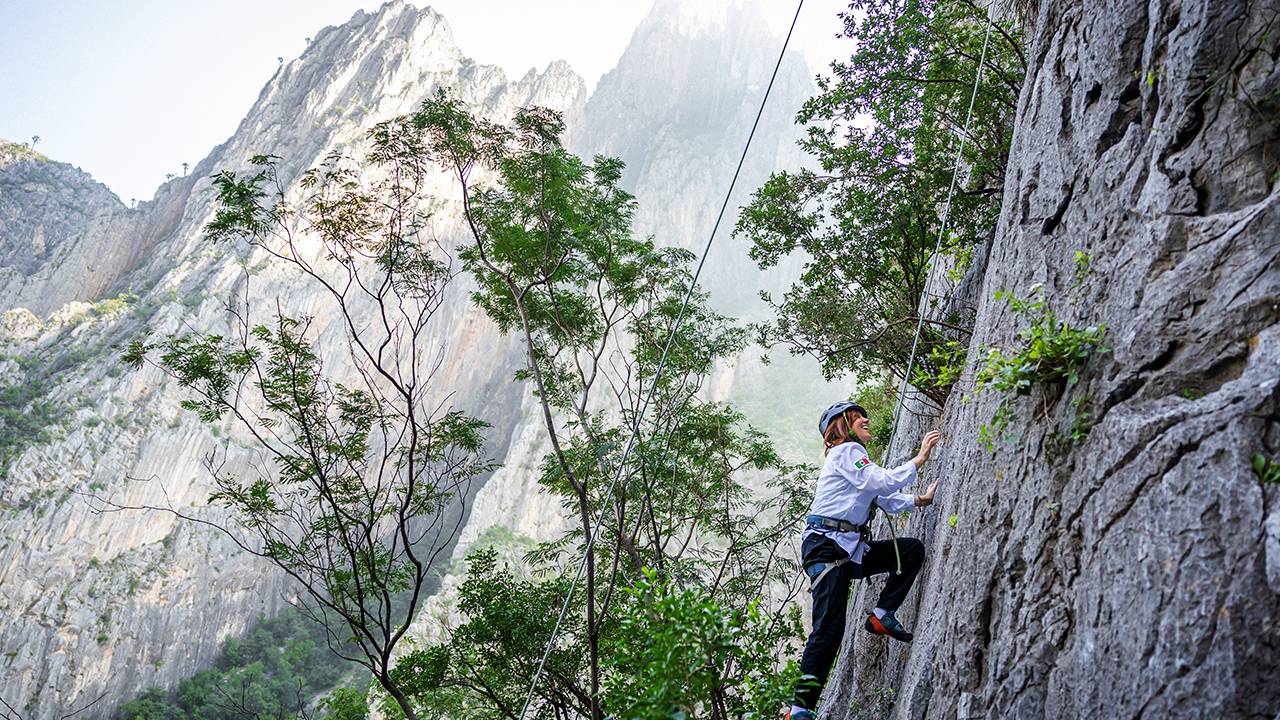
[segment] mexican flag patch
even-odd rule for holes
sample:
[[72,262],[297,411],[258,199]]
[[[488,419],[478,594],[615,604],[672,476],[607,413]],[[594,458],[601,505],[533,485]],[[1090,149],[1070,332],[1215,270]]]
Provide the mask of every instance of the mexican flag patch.
[[871,464],[869,458],[864,456],[862,459],[858,460],[855,464],[855,468],[860,470]]

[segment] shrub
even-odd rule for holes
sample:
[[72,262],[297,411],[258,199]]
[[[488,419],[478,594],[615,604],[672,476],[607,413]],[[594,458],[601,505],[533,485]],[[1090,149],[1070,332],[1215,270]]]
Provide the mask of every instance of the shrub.
[[[986,349],[976,377],[975,395],[990,390],[1000,394],[997,406],[990,421],[980,427],[979,441],[989,450],[993,449],[995,438],[1006,429],[1013,413],[1013,404],[1017,398],[1030,395],[1034,387],[1063,382],[1069,386],[1079,383],[1081,368],[1094,353],[1110,352],[1103,344],[1106,326],[1098,325],[1076,328],[1060,320],[1045,302],[1042,287],[1036,286],[1029,299],[1020,299],[1007,292],[997,292],[994,298],[1008,302],[1014,313],[1029,323],[1019,333],[1020,345],[1012,350]],[[1051,404],[1046,398],[1046,413]]]

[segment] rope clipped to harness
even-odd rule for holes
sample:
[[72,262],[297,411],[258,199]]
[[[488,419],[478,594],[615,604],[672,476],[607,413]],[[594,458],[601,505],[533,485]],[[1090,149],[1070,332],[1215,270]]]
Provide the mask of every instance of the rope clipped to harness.
[[867,523],[869,526],[876,510],[880,510],[885,517],[886,523],[888,525],[895,554],[896,567],[895,574],[900,576],[902,572],[902,566],[900,553],[895,531],[893,526],[894,524],[892,517],[874,502],[872,502]]
[[[884,514],[890,533],[895,555],[896,575],[902,575],[902,567],[900,551],[893,525],[893,520],[885,510],[872,501],[866,522],[861,525],[854,525],[845,521],[813,515],[807,517],[808,522],[838,529],[858,532],[860,541],[869,541],[871,537],[869,529],[877,510]],[[852,561],[846,557],[831,562],[817,563],[805,567],[804,572],[811,578],[810,590],[812,594],[821,581],[833,570]]]

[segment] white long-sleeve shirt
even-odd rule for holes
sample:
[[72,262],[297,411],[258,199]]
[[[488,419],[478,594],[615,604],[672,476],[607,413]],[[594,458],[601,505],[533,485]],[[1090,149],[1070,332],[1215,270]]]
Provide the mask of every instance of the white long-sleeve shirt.
[[[885,469],[871,462],[864,447],[857,442],[846,442],[830,449],[820,472],[810,514],[843,520],[859,526],[868,521],[872,501],[891,514],[915,509],[914,495],[897,492],[917,479],[917,468],[912,461],[891,469]],[[868,546],[855,531],[843,532],[833,528],[807,528],[804,534],[817,533],[829,537],[848,552],[853,562],[860,563]]]

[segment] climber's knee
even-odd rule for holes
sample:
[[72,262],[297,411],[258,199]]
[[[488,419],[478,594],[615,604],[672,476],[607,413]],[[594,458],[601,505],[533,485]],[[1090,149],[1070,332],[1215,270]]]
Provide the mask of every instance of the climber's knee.
[[905,538],[899,541],[903,558],[904,564],[910,564],[918,567],[924,563],[926,556],[924,544],[918,539],[914,538]]

